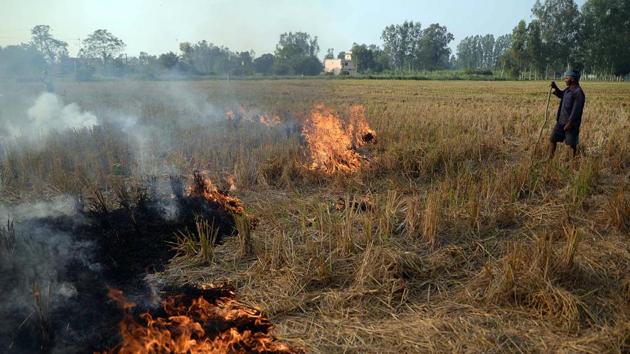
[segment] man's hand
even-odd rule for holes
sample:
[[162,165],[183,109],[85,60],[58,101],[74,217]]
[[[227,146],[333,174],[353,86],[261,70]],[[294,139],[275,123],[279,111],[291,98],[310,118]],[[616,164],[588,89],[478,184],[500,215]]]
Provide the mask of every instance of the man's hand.
[[550,86],[551,86],[552,89],[557,90],[559,89],[555,81],[552,81]]

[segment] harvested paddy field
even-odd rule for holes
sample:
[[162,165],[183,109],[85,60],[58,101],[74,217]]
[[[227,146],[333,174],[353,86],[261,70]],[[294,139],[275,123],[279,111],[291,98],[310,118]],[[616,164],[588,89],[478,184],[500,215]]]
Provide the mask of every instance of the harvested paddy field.
[[[560,147],[555,159],[547,162],[547,144],[559,100],[552,96],[549,122],[536,145],[545,117],[548,82],[471,82],[336,80],[235,81],[58,83],[55,95],[41,97],[38,84],[0,84],[0,119],[6,122],[0,135],[0,173],[1,219],[11,216],[0,236],[0,254],[5,260],[17,257],[16,227],[26,234],[31,218],[49,217],[60,196],[74,200],[75,208],[110,231],[99,233],[77,221],[55,229],[71,235],[79,229],[90,243],[100,244],[99,235],[110,239],[100,246],[113,268],[129,263],[142,280],[109,278],[107,284],[137,291],[140,280],[160,289],[223,289],[238,300],[243,321],[264,317],[264,328],[236,323],[240,338],[224,339],[222,326],[216,341],[238,340],[242,348],[316,353],[461,352],[501,352],[624,353],[630,350],[630,84],[583,82],[587,100],[580,137],[581,155],[573,161],[566,146]],[[37,267],[21,276],[13,271],[28,264],[18,260],[0,262],[3,273],[13,272],[12,296],[17,296],[21,285],[33,291],[22,310],[11,309],[17,323],[30,321],[37,340],[48,346],[56,327],[62,328],[42,305],[38,282],[46,282],[50,294],[72,282],[80,297],[80,279],[62,280],[72,263],[56,264],[54,275]],[[64,124],[46,127],[30,125],[42,117],[61,117]],[[14,329],[4,346],[31,337]],[[123,339],[97,340],[111,348]],[[123,255],[112,256],[121,246],[130,249]],[[161,210],[159,217],[142,210]],[[48,258],[66,257],[63,250]],[[133,263],[134,254],[144,261]]]

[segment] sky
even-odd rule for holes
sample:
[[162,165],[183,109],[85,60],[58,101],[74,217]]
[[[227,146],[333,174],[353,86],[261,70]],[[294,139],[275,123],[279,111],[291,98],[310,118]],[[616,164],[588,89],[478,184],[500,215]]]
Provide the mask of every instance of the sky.
[[[327,48],[334,48],[336,52],[350,49],[353,43],[382,44],[380,37],[382,31],[387,25],[401,23],[406,20],[420,22],[424,28],[433,23],[444,24],[455,37],[452,48],[465,36],[488,33],[498,35],[510,33],[521,18],[529,22],[534,0],[341,0],[327,0],[97,0],[0,0],[0,46],[27,42],[30,38],[30,29],[36,25],[45,24],[51,26],[53,36],[68,42],[71,55],[75,55],[80,47],[80,41],[96,29],[107,29],[126,43],[126,54],[135,56],[142,51],[157,55],[169,51],[178,52],[180,42],[196,42],[203,40],[219,45],[224,45],[235,51],[254,50],[257,56],[274,50],[280,34],[291,31],[303,31],[319,38],[320,56],[325,55]],[[579,6],[586,0],[577,0]]]

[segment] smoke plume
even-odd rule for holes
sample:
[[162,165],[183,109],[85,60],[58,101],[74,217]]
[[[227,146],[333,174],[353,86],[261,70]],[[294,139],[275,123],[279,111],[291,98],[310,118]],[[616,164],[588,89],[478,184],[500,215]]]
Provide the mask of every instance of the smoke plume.
[[[0,229],[0,290],[3,294],[0,300],[0,351],[17,352],[29,349],[22,344],[28,341],[24,336],[32,332],[28,331],[28,327],[41,327],[41,331],[51,330],[47,327],[52,316],[62,308],[72,306],[78,293],[77,287],[68,272],[68,268],[84,267],[98,273],[101,265],[92,261],[93,246],[90,242],[77,240],[67,233],[55,231],[38,220],[71,215],[76,221],[79,216],[75,214],[74,200],[67,197],[58,197],[52,201],[12,206],[0,206],[0,219],[4,225]],[[72,327],[68,325],[67,330],[72,331]],[[63,350],[64,346],[60,345],[58,349]]]
[[40,94],[35,100],[30,108],[27,109],[25,118],[17,119],[8,119],[1,124],[0,131],[4,131],[5,138],[10,137],[16,138],[21,137],[29,137],[33,138],[43,136],[52,131],[62,132],[67,130],[74,129],[91,128],[98,124],[98,120],[94,114],[83,111],[76,103],[64,104],[63,100],[54,94],[45,92]]

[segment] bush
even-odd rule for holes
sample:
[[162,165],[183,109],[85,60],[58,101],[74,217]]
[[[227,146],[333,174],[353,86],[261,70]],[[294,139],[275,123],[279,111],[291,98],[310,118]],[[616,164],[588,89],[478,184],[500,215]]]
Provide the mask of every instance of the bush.
[[474,69],[470,68],[464,70],[465,74],[471,75],[475,75],[492,76],[493,74],[494,73],[490,70],[486,69]]

